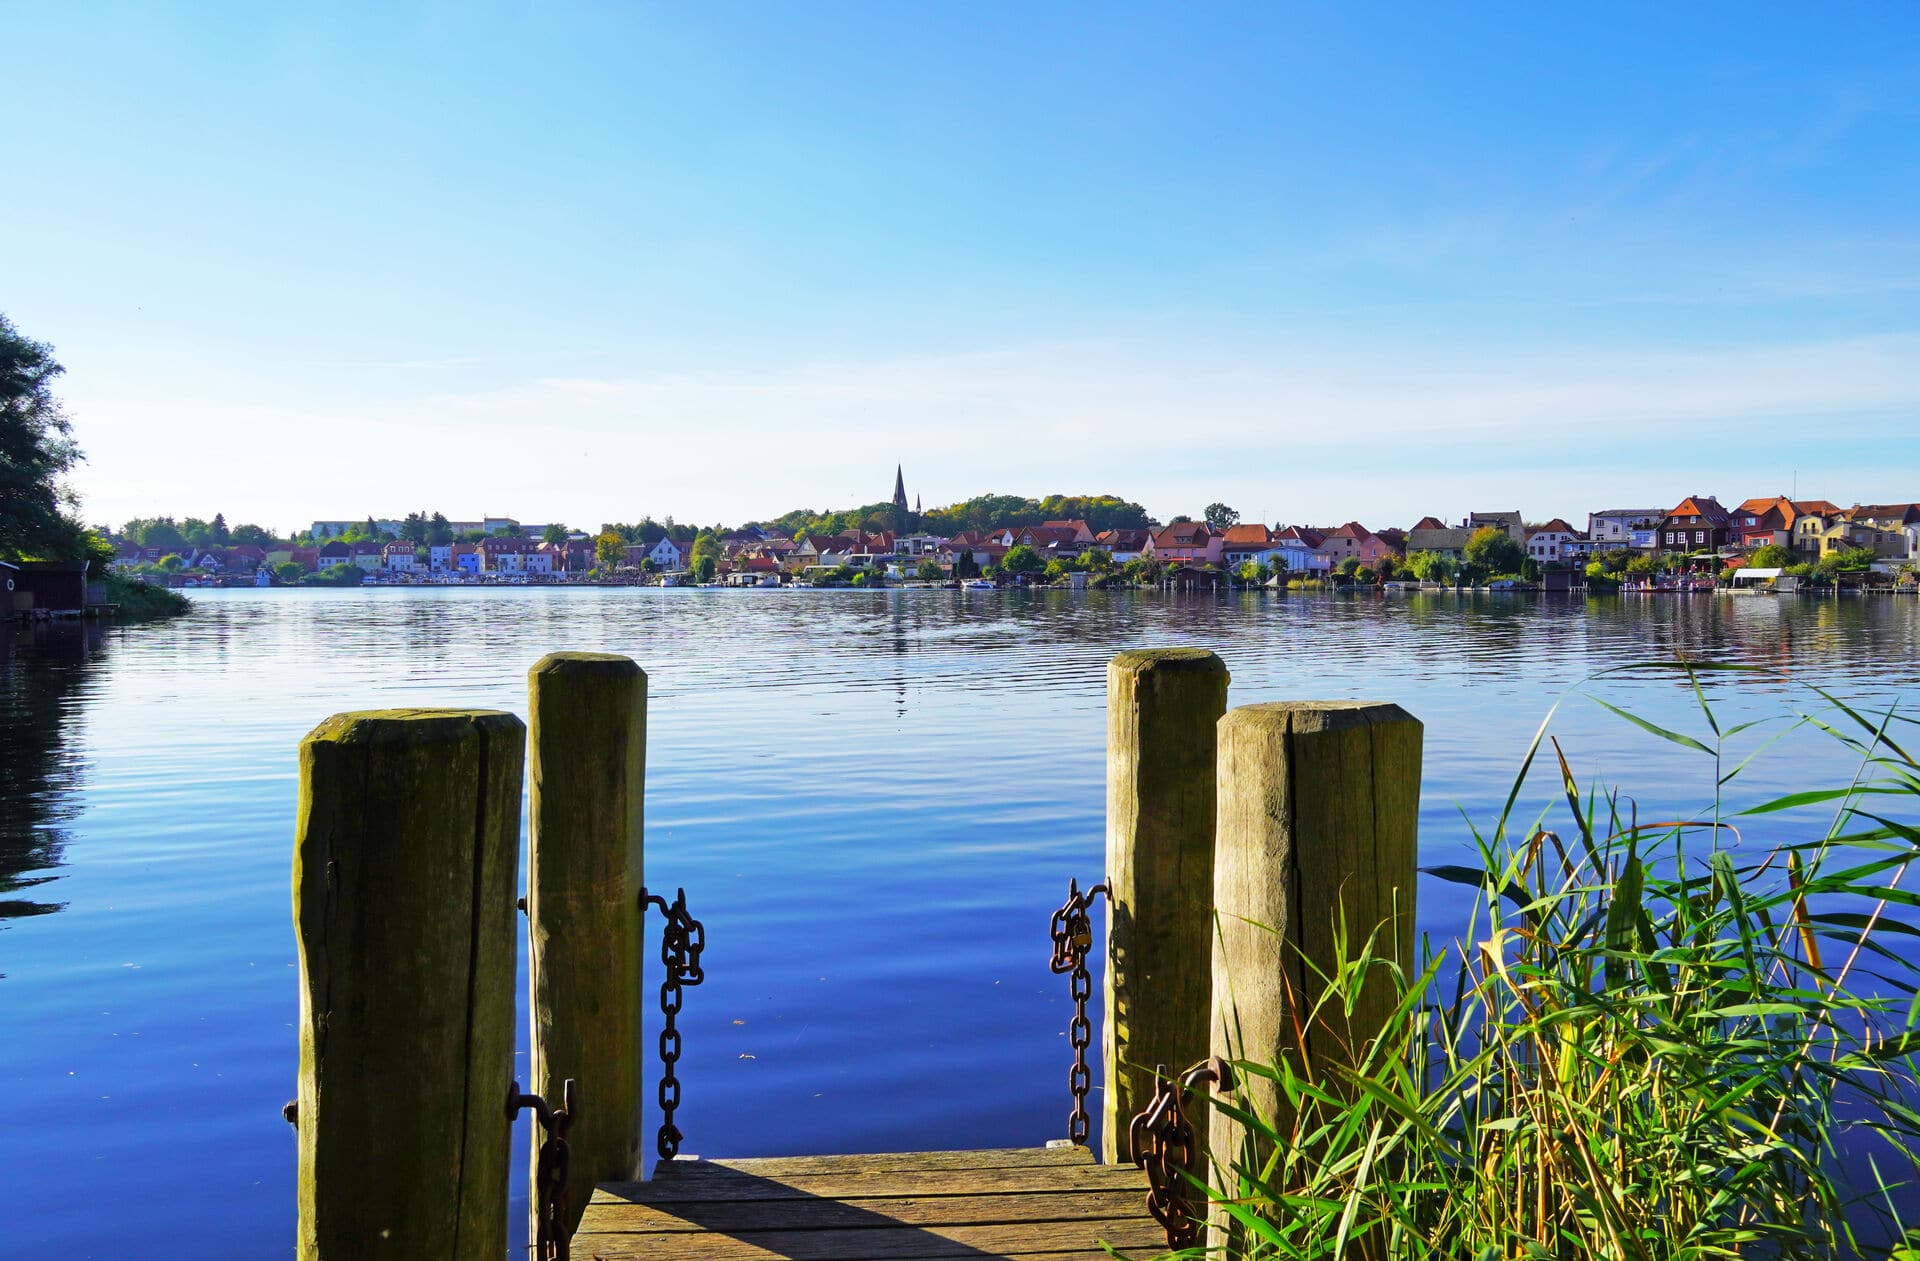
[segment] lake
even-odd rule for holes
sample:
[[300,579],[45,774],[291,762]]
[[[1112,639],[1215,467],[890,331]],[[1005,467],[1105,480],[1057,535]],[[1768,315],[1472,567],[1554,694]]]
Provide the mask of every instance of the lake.
[[[366,591],[239,590],[198,593],[190,617],[150,627],[51,626],[0,631],[0,1079],[8,1096],[0,1207],[14,1255],[149,1258],[283,1255],[292,1242],[294,1145],[279,1108],[294,1092],[297,991],[289,890],[298,739],[330,713],[408,705],[526,709],[525,671],[553,649],[625,652],[650,674],[646,868],[655,889],[682,886],[707,929],[707,983],[686,995],[683,1127],[687,1151],[712,1156],[1038,1144],[1066,1133],[1068,983],[1048,972],[1048,919],[1073,875],[1092,883],[1103,866],[1105,662],[1121,648],[1193,644],[1215,649],[1232,670],[1231,701],[1356,698],[1396,701],[1426,724],[1422,859],[1460,862],[1472,852],[1461,814],[1490,823],[1535,730],[1556,699],[1601,669],[1676,656],[1769,667],[1765,675],[1709,675],[1704,689],[1724,714],[1752,719],[1818,703],[1807,684],[1882,706],[1920,684],[1920,602],[1909,598],[1395,596],[457,588]],[[1553,723],[1576,773],[1664,810],[1695,809],[1711,798],[1712,765],[1573,695]],[[1854,768],[1830,740],[1803,731],[1768,752],[1734,791],[1754,795],[1845,782]],[[1705,731],[1692,690],[1674,676],[1619,675],[1589,688],[1666,726]],[[1419,920],[1437,938],[1461,924],[1459,890],[1423,879]],[[1525,794],[1530,818],[1559,788],[1539,772]]]

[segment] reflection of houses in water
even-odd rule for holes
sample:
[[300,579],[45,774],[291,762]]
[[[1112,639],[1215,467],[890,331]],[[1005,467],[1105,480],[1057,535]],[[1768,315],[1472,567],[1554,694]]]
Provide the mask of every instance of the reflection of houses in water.
[[93,622],[15,627],[0,619],[0,921],[56,911],[62,904],[22,895],[54,879],[67,837],[62,826],[76,810],[83,767],[66,742],[71,700],[97,666],[105,642],[104,627]]

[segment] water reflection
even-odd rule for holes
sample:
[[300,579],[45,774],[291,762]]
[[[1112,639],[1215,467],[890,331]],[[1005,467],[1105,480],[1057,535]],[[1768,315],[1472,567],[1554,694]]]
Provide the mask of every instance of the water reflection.
[[54,881],[53,870],[61,866],[68,835],[65,826],[77,812],[86,766],[74,736],[81,712],[79,701],[87,678],[98,669],[104,652],[105,634],[97,623],[19,627],[0,622],[0,921],[55,912],[65,904],[20,894]]

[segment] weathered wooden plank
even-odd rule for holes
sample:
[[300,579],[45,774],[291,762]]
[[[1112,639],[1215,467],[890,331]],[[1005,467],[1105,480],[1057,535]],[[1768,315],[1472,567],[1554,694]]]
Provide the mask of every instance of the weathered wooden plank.
[[1124,1249],[1164,1248],[1164,1236],[1152,1219],[1142,1216],[1103,1218],[1059,1222],[921,1227],[885,1225],[854,1229],[752,1231],[734,1234],[616,1235],[576,1236],[577,1250],[606,1261],[755,1261],[919,1261],[926,1258],[999,1257],[1096,1250],[1103,1241]]
[[1145,1176],[1131,1166],[1071,1165],[1062,1167],[1034,1166],[1000,1169],[807,1174],[770,1178],[708,1176],[639,1182],[601,1184],[595,1191],[592,1204],[621,1202],[656,1204],[730,1200],[865,1199],[910,1196],[995,1194],[1144,1189]]
[[656,1165],[654,1178],[707,1175],[723,1170],[767,1176],[822,1172],[881,1172],[891,1170],[931,1171],[936,1170],[1094,1164],[1092,1152],[1086,1147],[1066,1146],[1054,1148],[985,1149],[944,1152],[922,1152],[855,1154],[759,1158],[684,1158]]
[[733,1233],[778,1227],[785,1229],[856,1228],[892,1223],[905,1226],[1004,1224],[1121,1217],[1144,1213],[1144,1184],[1138,1188],[1095,1191],[1083,1190],[977,1195],[889,1197],[856,1201],[814,1198],[777,1202],[759,1200],[695,1201],[666,1205],[597,1202],[589,1206],[580,1224],[581,1234],[714,1232]]

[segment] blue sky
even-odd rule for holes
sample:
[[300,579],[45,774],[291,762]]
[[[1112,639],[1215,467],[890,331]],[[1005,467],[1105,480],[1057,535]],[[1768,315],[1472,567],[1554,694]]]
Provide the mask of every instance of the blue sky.
[[86,464],[77,478],[91,520],[170,512],[294,526],[316,518],[425,509],[593,525],[645,515],[724,522],[882,498],[898,461],[929,505],[981,492],[1118,492],[1166,517],[1220,499],[1267,521],[1393,523],[1517,505],[1531,517],[1790,490],[1849,502],[1920,498],[1920,5],[1588,6],[713,4],[692,5],[0,5],[0,37],[14,52],[0,84],[16,178],[1,205],[0,312],[58,349]]

